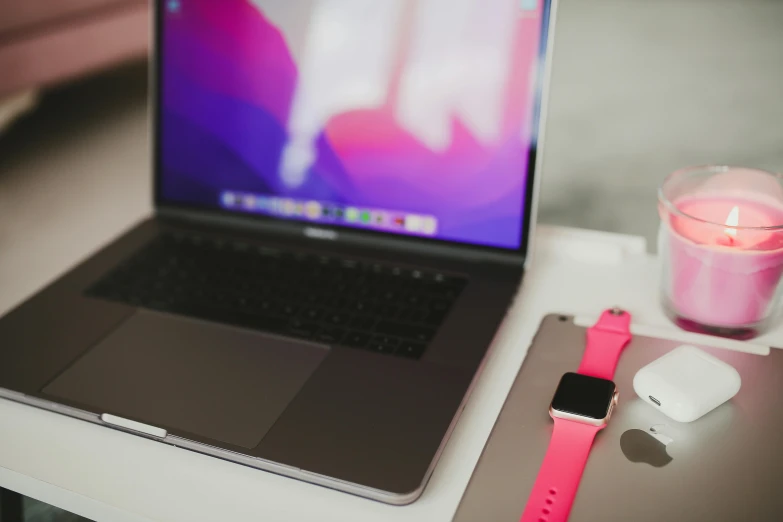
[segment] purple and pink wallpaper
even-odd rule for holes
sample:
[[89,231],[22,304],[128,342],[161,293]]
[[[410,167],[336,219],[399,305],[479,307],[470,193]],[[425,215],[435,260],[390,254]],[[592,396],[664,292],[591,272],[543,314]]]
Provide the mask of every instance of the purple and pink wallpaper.
[[163,2],[161,129],[161,197],[167,202],[218,208],[223,190],[435,216],[437,220],[437,239],[512,249],[520,246],[527,164],[535,129],[536,99],[542,31],[542,0],[418,0],[414,3],[397,0],[219,0],[172,0]]

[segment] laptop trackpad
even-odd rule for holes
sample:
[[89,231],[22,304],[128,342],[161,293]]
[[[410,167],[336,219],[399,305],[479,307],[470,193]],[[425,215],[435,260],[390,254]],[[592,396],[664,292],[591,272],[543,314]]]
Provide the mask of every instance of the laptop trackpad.
[[86,405],[98,413],[111,413],[177,432],[183,436],[193,434],[249,449],[257,445],[329,352],[328,347],[278,338],[240,329],[140,310],[88,352],[64,373],[43,389],[44,393]]

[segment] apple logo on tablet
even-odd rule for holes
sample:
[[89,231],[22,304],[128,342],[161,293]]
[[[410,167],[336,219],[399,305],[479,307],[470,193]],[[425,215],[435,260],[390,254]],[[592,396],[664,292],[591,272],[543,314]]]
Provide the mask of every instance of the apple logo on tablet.
[[667,445],[673,441],[673,439],[664,434],[665,425],[655,425],[648,430],[634,429],[628,430],[623,433],[620,439],[620,446],[622,451],[626,458],[632,462],[636,462],[645,463],[657,468],[663,467],[670,463],[673,459],[667,452]]

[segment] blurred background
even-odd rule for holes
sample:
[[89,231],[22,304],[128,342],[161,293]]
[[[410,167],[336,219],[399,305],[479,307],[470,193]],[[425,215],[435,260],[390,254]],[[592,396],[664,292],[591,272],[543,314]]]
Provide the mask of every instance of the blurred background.
[[[709,163],[725,163],[783,171],[783,0],[560,0],[546,140],[540,222],[644,235],[653,249],[657,225],[656,188],[667,173],[681,166]],[[150,195],[146,55],[149,32],[146,0],[0,0],[0,314],[150,210]],[[28,521],[72,520],[71,516],[28,500]]]
[[[656,228],[655,189],[665,175],[680,166],[708,163],[727,163],[783,171],[783,0],[561,0],[557,23],[540,216],[541,222],[639,234],[653,240]],[[75,229],[67,222],[73,218],[88,227],[91,219],[115,233],[149,208],[146,51],[148,38],[146,0],[3,0],[0,4],[0,126],[7,127],[0,137],[0,236],[4,253],[9,249],[8,237],[19,227],[50,227],[59,220],[64,234]],[[7,122],[15,112],[23,113],[14,124]]]

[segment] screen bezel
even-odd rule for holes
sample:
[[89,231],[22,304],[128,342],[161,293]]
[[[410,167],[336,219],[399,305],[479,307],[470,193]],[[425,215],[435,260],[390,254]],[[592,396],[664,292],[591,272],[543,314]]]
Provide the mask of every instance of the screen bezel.
[[153,174],[153,203],[156,210],[196,212],[205,217],[231,217],[273,226],[278,224],[287,231],[296,230],[303,234],[309,229],[315,228],[333,230],[342,238],[353,236],[365,239],[379,238],[422,244],[449,245],[479,251],[522,255],[525,259],[529,250],[536,210],[537,184],[541,168],[539,139],[542,134],[545,121],[545,89],[548,85],[551,66],[551,42],[553,19],[553,8],[556,0],[542,0],[541,32],[539,39],[537,70],[532,116],[531,135],[526,168],[523,196],[519,247],[515,248],[479,244],[433,237],[426,237],[370,230],[362,228],[341,225],[316,223],[243,212],[233,212],[217,207],[209,207],[177,201],[165,200],[162,191],[162,116],[161,105],[162,101],[163,69],[164,0],[154,0],[153,15],[153,43],[151,79]]

